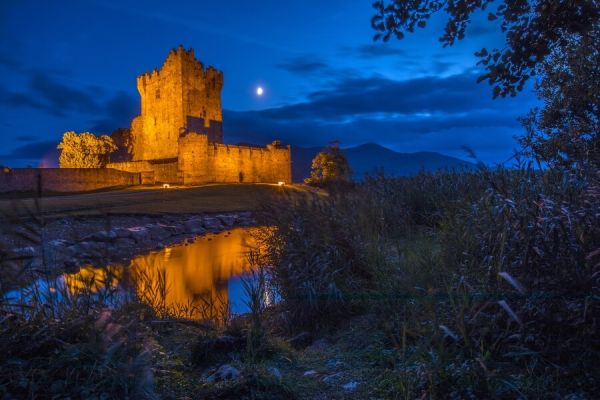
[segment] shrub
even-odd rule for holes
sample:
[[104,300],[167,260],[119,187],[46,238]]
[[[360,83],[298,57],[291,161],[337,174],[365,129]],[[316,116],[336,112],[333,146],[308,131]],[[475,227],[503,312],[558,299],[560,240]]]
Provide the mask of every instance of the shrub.
[[398,178],[372,177],[342,193],[290,199],[265,211],[264,221],[275,227],[269,241],[273,280],[282,297],[282,304],[299,328],[309,325],[332,326],[336,320],[359,310],[379,316],[380,326],[398,352],[398,367],[408,372],[400,383],[410,398],[428,394],[436,398],[451,390],[454,396],[497,397],[501,398],[580,395],[592,395],[600,378],[593,361],[600,356],[600,341],[596,334],[596,322],[600,317],[600,277],[600,176],[597,171],[557,169],[538,171],[526,164],[513,168],[460,173],[445,172]]
[[341,184],[351,182],[352,178],[348,161],[340,148],[334,143],[318,153],[312,161],[310,177],[305,180],[305,183],[317,186],[322,186],[332,184]]
[[61,168],[103,168],[109,161],[109,155],[117,149],[117,147],[109,136],[103,135],[98,137],[91,133],[85,132],[80,134],[70,131],[63,134],[62,140],[57,147],[61,152],[59,159],[59,164]]

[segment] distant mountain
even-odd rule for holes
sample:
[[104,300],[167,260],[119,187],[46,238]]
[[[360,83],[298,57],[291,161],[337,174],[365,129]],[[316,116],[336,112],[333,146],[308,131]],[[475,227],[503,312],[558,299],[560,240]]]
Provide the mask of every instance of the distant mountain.
[[[374,143],[368,143],[359,146],[343,149],[351,168],[354,179],[362,179],[366,173],[372,174],[382,168],[386,175],[397,176],[414,175],[423,170],[432,172],[442,169],[460,170],[477,168],[475,164],[453,157],[434,152],[399,153]],[[302,182],[310,173],[311,162],[314,156],[323,148],[319,147],[305,148],[292,146],[292,174],[295,182]]]

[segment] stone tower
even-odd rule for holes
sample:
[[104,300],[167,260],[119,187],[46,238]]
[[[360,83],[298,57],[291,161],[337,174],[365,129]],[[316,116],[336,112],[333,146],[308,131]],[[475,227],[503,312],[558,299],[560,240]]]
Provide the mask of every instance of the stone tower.
[[150,73],[145,73],[137,77],[137,88],[141,98],[141,114],[132,121],[131,132],[133,143],[133,161],[177,158],[179,153],[179,138],[189,132],[194,132],[207,135],[210,143],[223,143],[221,96],[223,84],[223,73],[212,67],[204,69],[203,64],[196,60],[193,49],[187,51],[182,46],[170,52],[160,71],[155,69]]

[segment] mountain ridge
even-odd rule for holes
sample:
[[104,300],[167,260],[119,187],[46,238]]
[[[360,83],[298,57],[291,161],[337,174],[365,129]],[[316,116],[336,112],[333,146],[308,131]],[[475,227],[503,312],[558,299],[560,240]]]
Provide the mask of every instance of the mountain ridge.
[[[476,168],[476,164],[437,152],[424,151],[409,153],[401,153],[375,143],[371,142],[351,147],[342,149],[350,165],[354,179],[362,179],[365,174],[372,174],[382,169],[386,175],[397,176],[413,175],[422,171],[433,172],[444,169],[457,170],[471,170]],[[295,182],[301,182],[310,175],[310,169],[312,160],[317,153],[322,150],[322,147],[312,147],[306,148],[292,145],[292,175]]]

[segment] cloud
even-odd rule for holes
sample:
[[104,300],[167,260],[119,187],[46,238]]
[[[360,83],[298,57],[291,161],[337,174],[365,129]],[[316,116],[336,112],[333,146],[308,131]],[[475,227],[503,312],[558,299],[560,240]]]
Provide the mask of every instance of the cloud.
[[65,112],[72,111],[83,113],[94,113],[98,111],[100,107],[96,102],[93,92],[87,92],[74,88],[70,87],[55,80],[48,74],[39,71],[34,73],[31,79],[31,94],[44,100],[46,105],[46,110],[52,114],[64,116]]
[[31,142],[39,139],[39,137],[31,135],[21,135],[15,137],[16,141],[21,142]]
[[427,77],[401,81],[397,81],[381,77],[365,77],[348,78],[337,82],[330,88],[313,92],[308,95],[308,101],[262,111],[261,115],[265,118],[282,121],[305,119],[327,122],[345,120],[360,115],[378,113],[401,114],[465,113],[477,109],[495,109],[499,104],[492,99],[489,87],[475,84],[476,74],[466,73],[445,78],[435,77]]
[[0,164],[28,164],[35,165],[50,154],[56,153],[56,149],[57,143],[54,141],[39,141],[36,142],[25,144],[12,149],[10,153],[0,155]]
[[91,114],[99,111],[101,107],[97,102],[93,91],[86,91],[71,87],[58,81],[48,73],[40,71],[34,71],[29,74],[30,81],[29,86],[29,91],[25,92],[4,92],[0,99],[6,105],[12,107],[28,107],[43,110],[52,115],[59,116],[63,116],[70,112],[74,112]]
[[363,59],[369,59],[385,57],[397,57],[405,55],[405,52],[403,50],[392,47],[389,43],[374,43],[370,44],[366,44],[354,47],[342,47],[341,51],[344,55],[348,55]]
[[295,74],[304,75],[318,73],[323,72],[329,70],[330,66],[312,56],[307,55],[303,57],[296,57],[289,59],[282,63],[277,64],[276,67],[287,71]]
[[0,66],[4,67],[11,70],[17,70],[21,69],[22,66],[19,61],[15,58],[9,55],[0,53]]
[[305,102],[257,111],[237,112],[224,110],[225,138],[231,142],[251,142],[263,144],[277,138],[299,146],[319,146],[337,138],[345,145],[355,145],[368,142],[392,145],[398,150],[412,151],[429,150],[456,154],[463,145],[482,151],[490,161],[495,157],[506,158],[514,146],[513,136],[521,131],[517,118],[533,105],[532,97],[524,93],[514,99],[493,100],[489,86],[475,83],[476,75],[470,72],[443,78],[430,77],[399,81],[379,77],[341,78],[331,88],[310,93]]
[[138,101],[124,91],[118,91],[104,106],[104,117],[92,121],[92,125],[89,130],[97,134],[109,134],[116,129],[122,127],[128,127],[133,117],[135,117],[139,112]]
[[69,114],[77,114],[85,116],[91,116],[95,118],[90,122],[88,130],[94,133],[110,133],[116,128],[128,126],[134,116],[139,112],[137,99],[125,91],[118,91],[111,96],[102,88],[94,85],[81,89],[66,84],[57,79],[52,74],[39,71],[32,71],[29,75],[30,80],[28,92],[10,92],[0,88],[0,103],[15,108],[31,108],[44,111],[53,116],[63,117]]

